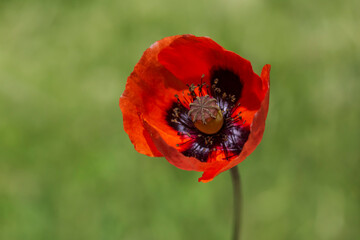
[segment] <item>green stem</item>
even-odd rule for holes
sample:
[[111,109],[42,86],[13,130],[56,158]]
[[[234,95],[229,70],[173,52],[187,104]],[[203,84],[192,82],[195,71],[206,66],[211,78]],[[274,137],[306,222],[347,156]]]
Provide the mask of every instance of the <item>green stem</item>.
[[241,216],[241,204],[242,200],[241,191],[241,183],[238,168],[236,165],[235,167],[234,167],[230,169],[232,182],[233,186],[233,194],[234,214],[233,218],[234,216],[233,222],[234,220],[233,231],[233,240],[240,240],[240,236]]

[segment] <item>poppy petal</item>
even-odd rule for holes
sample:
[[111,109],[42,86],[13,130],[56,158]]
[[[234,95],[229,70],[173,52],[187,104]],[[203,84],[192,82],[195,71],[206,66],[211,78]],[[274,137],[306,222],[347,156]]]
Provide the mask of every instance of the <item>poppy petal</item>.
[[[148,121],[156,123],[160,117],[161,120],[164,111],[168,103],[164,99],[172,100],[169,96],[173,96],[173,92],[175,92],[186,87],[183,83],[179,81],[160,64],[157,60],[157,56],[159,52],[181,36],[171,36],[163,39],[155,43],[145,51],[141,59],[136,65],[132,74],[128,77],[125,90],[120,99],[119,104],[123,114],[123,120],[124,128],[135,148],[138,152],[150,156],[162,156],[153,143],[147,132],[144,128],[139,113],[141,113],[143,118],[149,119]],[[165,122],[161,126],[168,126]]]
[[209,177],[201,182],[207,182],[212,180],[218,173],[218,169],[222,169],[230,163],[226,160],[218,159],[212,163],[201,162],[197,159],[192,157],[187,157],[182,154],[175,148],[166,143],[166,142],[154,127],[150,125],[145,121],[143,121],[143,125],[147,130],[157,148],[164,156],[168,161],[168,162],[177,167],[184,170],[199,171],[204,171],[204,175]]
[[208,80],[210,68],[218,63],[219,63],[219,58],[224,50],[222,47],[208,37],[196,37],[192,35],[183,35],[183,36],[175,40],[166,48],[161,51],[158,56],[159,62],[177,78],[187,84],[196,84],[200,83],[201,77],[203,74]]
[[182,154],[175,148],[169,145],[163,138],[156,129],[152,126],[145,120],[143,120],[143,125],[144,127],[148,132],[152,139],[152,140],[157,148],[164,156],[170,163],[179,168],[185,170],[202,171],[206,168],[206,163],[203,163],[194,158],[190,157],[187,157]]
[[[217,77],[219,71],[224,73],[227,83],[222,85],[223,91],[231,93],[238,84],[233,82],[234,78],[229,83],[228,75],[235,74],[241,82],[242,94],[240,101],[243,106],[250,110],[255,110],[259,109],[262,97],[260,91],[262,83],[260,77],[255,74],[249,61],[230,51],[226,50],[208,37],[196,37],[192,35],[184,35],[174,41],[160,52],[158,58],[160,63],[174,75],[178,79],[187,84],[198,84],[202,81],[211,86],[215,77],[214,73]],[[200,76],[205,76],[202,80]]]
[[221,169],[209,169],[207,172],[206,170],[200,179],[199,177],[199,181],[203,182],[207,182],[212,180],[216,176],[222,172],[227,170],[235,166],[241,162],[254,151],[257,146],[260,142],[262,138],[264,132],[265,126],[265,121],[267,117],[269,102],[269,96],[270,72],[271,66],[268,64],[263,67],[261,75],[262,85],[261,89],[265,95],[261,103],[261,106],[254,116],[250,128],[250,133],[249,137],[242,150],[239,156],[231,161]]

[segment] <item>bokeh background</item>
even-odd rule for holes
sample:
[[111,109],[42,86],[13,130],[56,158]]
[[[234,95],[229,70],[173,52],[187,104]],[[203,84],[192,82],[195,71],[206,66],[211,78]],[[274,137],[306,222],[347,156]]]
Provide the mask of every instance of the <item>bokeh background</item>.
[[170,35],[190,33],[200,36],[209,36],[226,48],[252,61],[255,72],[260,73],[262,65],[272,64],[270,109],[263,141],[252,155],[239,165],[242,177],[244,198],[242,239],[268,240],[339,239],[353,240],[360,238],[360,93],[360,13],[360,0],[317,0],[292,1],[283,0],[204,0],[200,1],[188,0],[177,1],[161,0],[103,1],[79,0],[59,1],[33,0],[29,1],[0,1],[0,240],[29,240],[116,239],[131,240],[230,239],[232,224],[232,192],[229,172],[223,173],[207,184],[196,182],[201,173],[178,170],[162,158],[151,158],[137,154],[122,127],[122,115],[118,105],[118,100],[125,87],[126,79],[146,48],[157,40]]

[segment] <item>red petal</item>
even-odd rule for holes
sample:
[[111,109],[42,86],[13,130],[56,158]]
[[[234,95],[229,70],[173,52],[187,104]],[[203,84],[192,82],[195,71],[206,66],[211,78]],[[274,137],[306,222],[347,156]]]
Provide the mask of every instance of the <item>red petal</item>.
[[196,37],[192,35],[185,35],[182,37],[177,39],[168,47],[161,51],[158,57],[160,63],[176,77],[180,80],[187,84],[196,84],[200,83],[201,76],[204,74],[208,80],[210,68],[219,62],[219,58],[224,50],[221,46],[209,38],[205,37]]
[[150,156],[163,156],[156,148],[152,140],[147,132],[144,128],[139,113],[141,113],[143,118],[147,119],[149,123],[164,127],[163,131],[169,133],[177,134],[170,128],[163,118],[164,110],[173,100],[176,91],[187,87],[183,83],[179,81],[160,64],[157,60],[157,56],[159,52],[180,36],[171,36],[163,39],[155,43],[148,49],[144,53],[141,59],[136,65],[132,74],[128,77],[126,87],[124,92],[120,99],[120,105],[123,115],[124,128],[133,144],[138,152]]
[[198,181],[206,182],[210,181],[216,176],[222,172],[227,170],[235,166],[241,162],[254,151],[257,146],[260,142],[262,138],[264,132],[265,126],[265,121],[267,117],[269,101],[269,93],[270,75],[269,77],[271,66],[267,64],[263,68],[261,75],[262,84],[261,88],[260,88],[265,95],[261,103],[261,106],[254,116],[252,123],[250,127],[250,134],[248,139],[244,146],[242,151],[239,156],[231,161],[227,165],[222,168],[212,169],[204,172],[203,176]]
[[156,129],[144,120],[143,125],[148,132],[157,148],[171,164],[181,169],[188,170],[202,171],[206,168],[206,163],[203,163],[196,159],[187,157],[182,154],[175,148],[169,145],[162,137]]
[[[209,163],[205,162],[201,162],[197,159],[192,157],[186,157],[175,148],[169,145],[162,137],[156,129],[145,121],[143,121],[144,126],[147,130],[152,138],[153,141],[158,150],[161,152],[168,161],[168,162],[177,167],[184,170],[200,171],[204,171],[204,174],[208,174],[210,176],[214,171],[214,173],[219,169],[224,168],[229,162],[225,160],[222,160],[222,157],[213,162]],[[213,179],[211,178],[209,181]],[[203,181],[206,182],[206,180]]]
[[175,40],[167,47],[160,52],[158,58],[160,63],[174,75],[178,79],[187,84],[199,84],[201,80],[201,75],[205,75],[204,81],[209,84],[210,71],[215,68],[221,68],[233,71],[241,79],[243,86],[242,96],[240,100],[241,104],[247,109],[256,111],[260,106],[261,100],[264,96],[261,93],[261,79],[254,73],[250,62],[236,54],[223,48],[211,39],[206,37],[196,37],[192,35],[186,35]]

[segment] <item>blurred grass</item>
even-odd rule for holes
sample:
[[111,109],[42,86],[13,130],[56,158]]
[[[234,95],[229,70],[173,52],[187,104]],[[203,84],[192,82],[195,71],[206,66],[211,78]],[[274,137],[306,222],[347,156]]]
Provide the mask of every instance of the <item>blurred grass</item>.
[[0,240],[90,239],[230,239],[232,202],[229,173],[224,173],[208,184],[196,183],[200,173],[178,170],[161,158],[149,158],[136,153],[122,128],[122,117],[117,103],[128,76],[144,50],[154,42],[166,36],[184,33],[209,36],[223,46],[250,60],[256,72],[260,73],[262,65],[272,64],[270,110],[264,139],[256,151],[240,167],[244,188],[243,239],[357,239],[360,234],[360,184],[358,171],[360,166],[360,107],[360,67],[359,1],[287,1],[283,0],[169,1],[161,0],[107,1],[0,1]]

